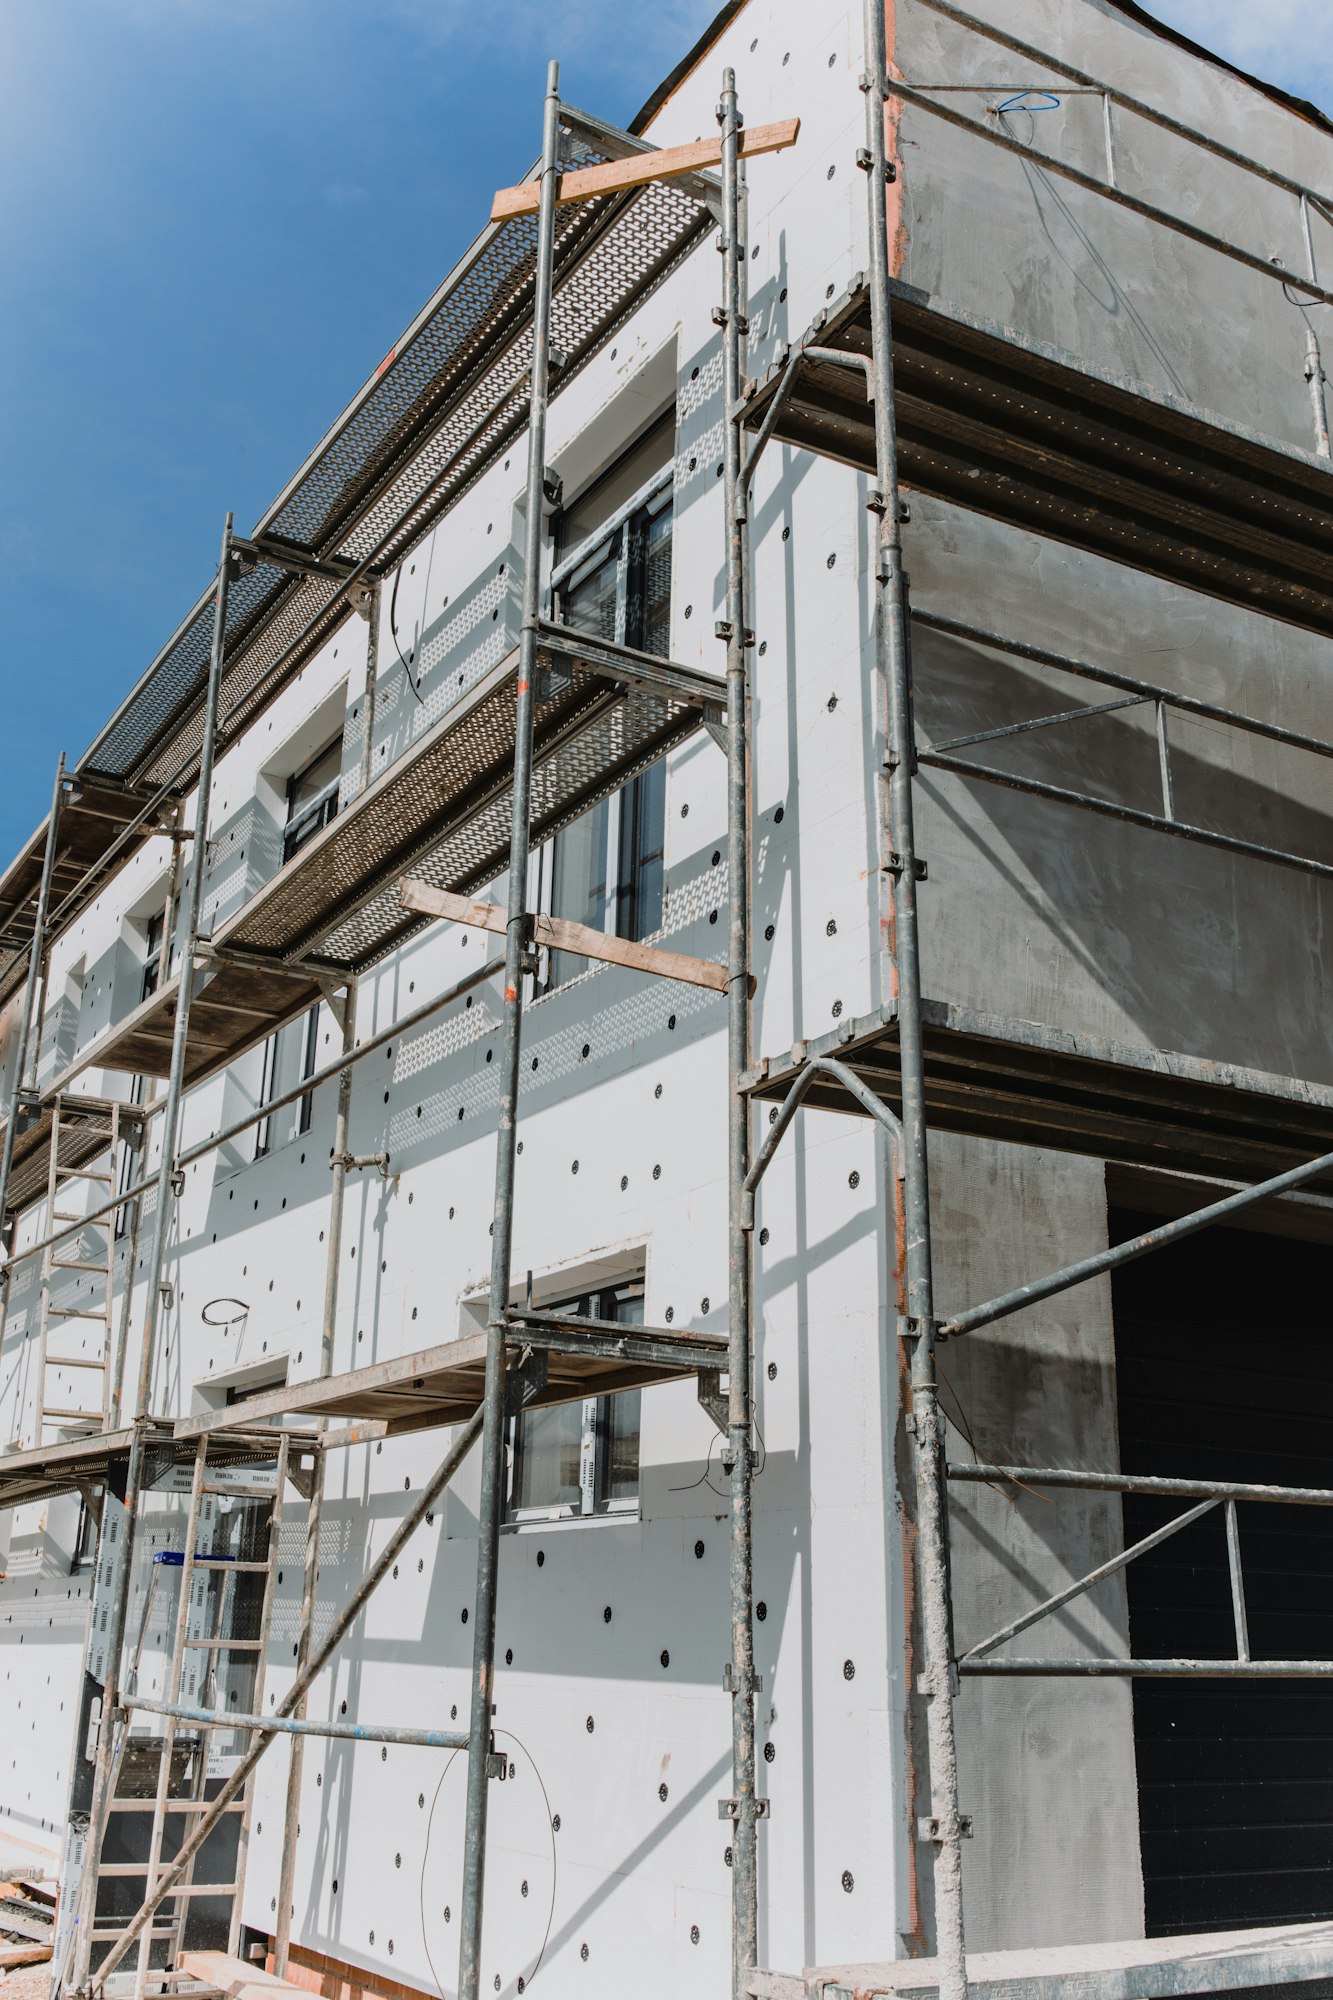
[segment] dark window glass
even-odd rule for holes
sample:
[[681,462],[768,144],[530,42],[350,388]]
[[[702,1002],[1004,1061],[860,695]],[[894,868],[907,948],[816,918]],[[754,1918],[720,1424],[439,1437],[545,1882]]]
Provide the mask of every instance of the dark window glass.
[[655,477],[672,465],[675,443],[675,406],[662,415],[607,471],[569,502],[560,515],[557,537],[557,558],[563,559],[586,544],[607,521]]
[[[641,1394],[638,1390],[590,1398],[523,1413],[512,1426],[513,1463],[510,1514],[554,1512],[583,1516],[634,1506],[639,1494]],[[552,1306],[551,1311],[628,1325],[643,1324],[642,1284],[635,1283],[597,1290]]]
[[160,960],[165,911],[149,917],[146,927],[145,955],[141,991],[141,1000],[146,1000],[157,991],[160,981],[161,965]]
[[[551,845],[551,914],[640,941],[662,926],[664,911],[665,765],[659,762],[556,836]],[[669,656],[672,555],[672,491],[669,483],[590,548],[557,593],[561,621],[579,630],[664,658]],[[599,526],[670,462],[674,439],[674,411],[586,495],[575,501],[563,516],[560,541],[565,554],[576,551]],[[573,953],[551,954],[547,990],[563,985],[587,968],[588,961]]]
[[342,740],[340,736],[288,781],[287,816],[282,855],[284,863],[289,860],[337,815],[342,761]]
[[[317,1054],[319,1002],[303,1016],[279,1029],[265,1044],[260,1099],[261,1103],[288,1090],[314,1073]],[[307,1091],[294,1101],[272,1112],[257,1128],[256,1159],[310,1130],[313,1110],[313,1091]]]

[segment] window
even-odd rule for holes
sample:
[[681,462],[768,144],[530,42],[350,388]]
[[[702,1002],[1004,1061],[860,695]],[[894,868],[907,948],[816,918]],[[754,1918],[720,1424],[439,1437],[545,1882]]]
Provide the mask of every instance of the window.
[[[511,1424],[511,1471],[508,1510],[510,1520],[589,1517],[633,1510],[638,1506],[641,1391],[633,1390],[521,1413]],[[633,1325],[643,1323],[643,1285],[638,1281],[591,1292],[549,1308],[557,1312]]]
[[[278,1030],[265,1044],[260,1103],[287,1092],[313,1074],[316,1066],[319,1005],[318,1001],[302,1017]],[[256,1160],[310,1130],[314,1091],[307,1091],[294,1101],[272,1112],[257,1127]]]
[[160,983],[161,969],[161,951],[165,914],[164,910],[148,917],[145,928],[145,954],[141,986],[141,1001],[146,1000],[156,992]]
[[89,1504],[86,1496],[81,1496],[74,1546],[70,1567],[71,1575],[93,1566],[96,1560],[99,1527],[97,1518]]
[[[657,422],[589,491],[572,502],[561,518],[554,599],[561,623],[665,659],[669,651],[672,543],[673,410]],[[665,808],[665,765],[658,762],[555,837],[549,846],[550,913],[638,941],[658,930],[663,919]],[[567,952],[551,954],[548,991],[565,983],[585,968],[586,960]]]
[[342,763],[342,733],[318,755],[290,777],[287,786],[287,817],[281,858],[287,862],[335,817],[338,811]]

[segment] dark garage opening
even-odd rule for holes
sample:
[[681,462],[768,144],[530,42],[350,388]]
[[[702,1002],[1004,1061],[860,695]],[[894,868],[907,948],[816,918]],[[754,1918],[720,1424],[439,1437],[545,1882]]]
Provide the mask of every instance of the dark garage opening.
[[[1212,1229],[1119,1270],[1113,1280],[1121,1462],[1124,1471],[1333,1489],[1333,1248],[1249,1231]],[[1333,1918],[1333,1680],[1134,1680],[1133,1704],[1147,1926],[1149,1936]],[[1252,1658],[1333,1660],[1333,1510],[1240,1502],[1237,1510]],[[1131,1648],[1137,1658],[1236,1657],[1222,1507],[1127,1567]],[[1193,1503],[1126,1495],[1123,1513],[1127,1545]],[[1151,1227],[1161,1219],[1112,1210],[1112,1242]]]

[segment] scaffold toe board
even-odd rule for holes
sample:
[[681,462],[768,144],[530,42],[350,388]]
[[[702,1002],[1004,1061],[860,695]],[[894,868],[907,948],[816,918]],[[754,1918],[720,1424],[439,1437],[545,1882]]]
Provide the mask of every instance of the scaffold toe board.
[[[1320,632],[1333,632],[1333,538],[1329,534],[1330,463],[1083,366],[899,284],[893,287],[893,348],[900,470],[905,485]],[[822,312],[794,351],[796,360],[771,432],[774,437],[875,474],[874,416],[860,363],[871,356],[870,296],[860,287]],[[758,428],[781,390],[788,364],[780,361],[754,386],[745,409],[745,426]],[[825,358],[831,349],[845,352],[854,366]]]
[[[337,1375],[293,1383],[246,1399],[246,1423],[300,1416],[384,1421],[388,1434],[466,1421],[480,1407],[484,1396],[487,1336],[483,1328],[453,1341]],[[555,1315],[511,1313],[510,1350],[540,1349],[546,1357],[544,1377],[527,1398],[528,1407],[540,1407],[638,1387],[726,1366],[727,1342],[725,1336],[632,1327]],[[179,1444],[235,1421],[234,1410],[196,1412],[177,1421],[174,1433]]]
[[[941,1002],[923,1002],[927,1115],[935,1128],[1183,1172],[1258,1181],[1333,1150],[1333,1086],[1169,1052],[1114,1043],[1036,1023],[991,1016]],[[759,1065],[747,1080],[751,1093],[760,1098],[781,1099],[811,1056],[835,1056],[896,1112],[900,1105],[898,1033],[894,1008],[890,1006]],[[804,1099],[809,1106],[856,1113],[858,1107],[835,1079],[819,1076]],[[1329,1193],[1333,1183],[1315,1180],[1310,1191]]]
[[[1232,1993],[1248,1995],[1298,1983],[1328,1980],[1333,1974],[1333,1924],[1316,1922],[1215,1933],[967,1954],[968,2000],[1161,2000],[1161,1996]],[[937,2000],[940,1976],[936,1958],[812,1968],[800,1974],[751,1971],[743,1989],[756,2000]]]

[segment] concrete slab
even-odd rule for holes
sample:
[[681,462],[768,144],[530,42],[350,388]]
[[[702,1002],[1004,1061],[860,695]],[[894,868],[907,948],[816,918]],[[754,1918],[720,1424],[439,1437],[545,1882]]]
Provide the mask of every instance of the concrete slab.
[[[1168,2000],[1168,1996],[1218,1993],[1247,1994],[1300,1983],[1312,1995],[1333,1990],[1333,1923],[1306,1924],[1158,1939],[969,1954],[968,1975],[972,2000],[1115,2000]],[[757,2000],[927,2000],[938,1996],[937,1960],[931,1959],[812,1968],[797,1976],[764,1972],[753,1974],[746,1990]]]

